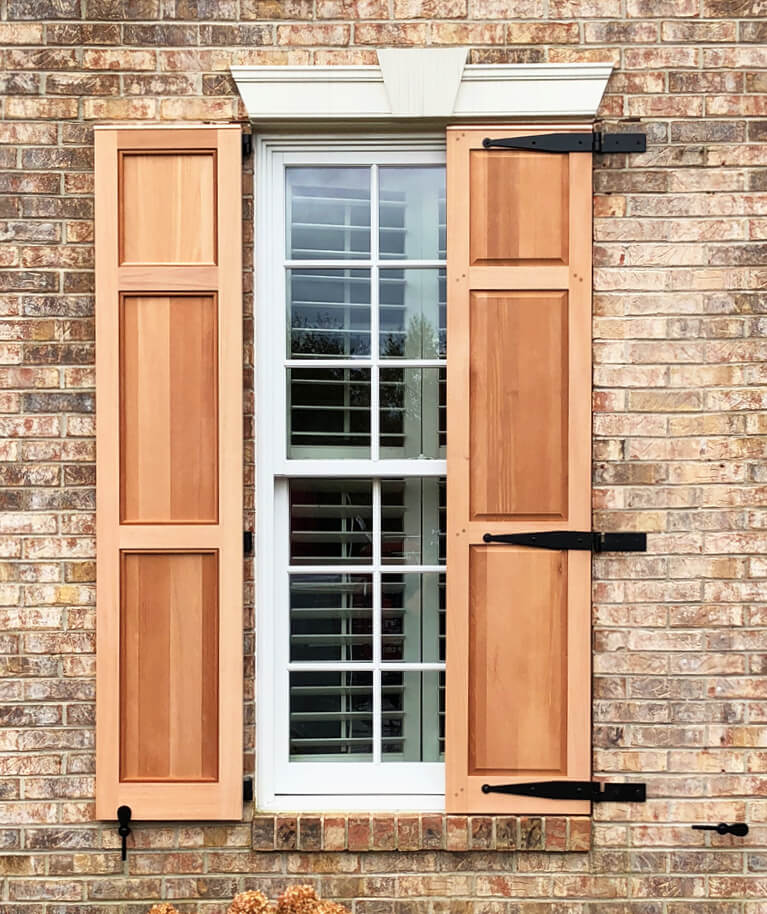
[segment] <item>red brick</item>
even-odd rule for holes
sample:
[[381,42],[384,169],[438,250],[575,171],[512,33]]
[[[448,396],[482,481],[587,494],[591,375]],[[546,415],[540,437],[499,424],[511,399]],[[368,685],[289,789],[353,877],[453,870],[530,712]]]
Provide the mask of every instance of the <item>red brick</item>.
[[[420,850],[422,846],[421,840],[419,816],[398,815],[396,820],[397,824],[397,848],[401,851],[407,851]],[[436,836],[431,834],[429,845],[433,847],[437,845]],[[441,847],[441,827],[442,817],[439,817],[440,821],[440,826],[439,830],[440,838],[439,847]]]
[[348,25],[325,24],[306,25],[281,25],[277,27],[277,43],[284,46],[323,45],[349,45],[350,29]]
[[7,117],[23,119],[48,118],[75,118],[78,113],[78,103],[76,99],[62,98],[33,98],[11,97],[6,99],[5,112]]
[[346,846],[346,818],[339,816],[331,817],[325,816],[323,822],[323,849],[327,851],[338,851],[345,850]]
[[394,19],[424,18],[429,19],[456,18],[464,18],[467,14],[468,5],[467,0],[394,0]]
[[355,42],[360,45],[399,46],[422,46],[426,43],[427,27],[421,23],[389,23],[375,24],[364,22],[356,25],[354,34]]
[[369,816],[349,816],[347,823],[347,846],[350,851],[364,851],[369,849],[371,838],[371,828]]

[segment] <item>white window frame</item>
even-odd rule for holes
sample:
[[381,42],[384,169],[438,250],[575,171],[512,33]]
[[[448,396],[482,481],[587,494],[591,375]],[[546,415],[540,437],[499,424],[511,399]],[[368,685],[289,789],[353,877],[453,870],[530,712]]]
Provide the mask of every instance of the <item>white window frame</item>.
[[[308,137],[259,135],[255,149],[256,188],[255,229],[256,476],[256,759],[257,807],[265,811],[390,810],[444,811],[444,762],[288,762],[289,707],[288,670],[289,617],[288,608],[288,522],[287,479],[294,477],[445,477],[446,460],[377,460],[377,392],[371,395],[371,459],[321,460],[286,458],[286,340],[284,170],[287,165],[432,165],[445,163],[445,134],[363,136],[333,134]],[[325,573],[366,573],[359,566],[322,566]],[[396,573],[401,566],[380,565],[380,555],[374,557],[373,572]],[[333,268],[366,269],[370,261],[352,260]],[[407,261],[407,267],[445,266],[441,261]],[[420,360],[391,360],[397,368],[419,367]],[[407,565],[407,571],[445,571],[444,567]],[[385,670],[413,669],[413,664],[385,664]],[[317,665],[291,663],[289,669],[315,669]],[[444,669],[444,664],[418,664],[419,669]],[[354,359],[354,367],[369,367],[372,360]],[[344,669],[368,669],[370,664],[349,664]],[[321,569],[303,565],[296,571],[310,573]],[[374,484],[374,513],[381,489]],[[380,716],[374,707],[374,727],[380,727]],[[403,266],[402,262],[386,260],[386,267]],[[312,267],[313,261],[300,261],[295,267]],[[374,317],[370,341],[376,340]],[[423,360],[424,365],[435,366],[435,360]],[[375,793],[371,793],[371,778],[375,778]]]

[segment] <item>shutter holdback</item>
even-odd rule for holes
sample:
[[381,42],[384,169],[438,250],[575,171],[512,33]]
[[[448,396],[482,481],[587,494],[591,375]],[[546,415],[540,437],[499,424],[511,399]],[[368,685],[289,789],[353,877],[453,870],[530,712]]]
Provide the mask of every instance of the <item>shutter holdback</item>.
[[716,825],[702,824],[694,824],[690,827],[694,830],[716,831],[719,835],[725,835],[729,834],[739,837],[745,837],[749,832],[749,825],[746,823],[735,823],[729,824],[721,822]]
[[133,832],[129,824],[131,820],[132,814],[131,806],[121,805],[117,810],[116,814],[119,825],[118,829],[118,833],[122,840],[121,847],[121,860],[124,861],[127,859],[127,837]]

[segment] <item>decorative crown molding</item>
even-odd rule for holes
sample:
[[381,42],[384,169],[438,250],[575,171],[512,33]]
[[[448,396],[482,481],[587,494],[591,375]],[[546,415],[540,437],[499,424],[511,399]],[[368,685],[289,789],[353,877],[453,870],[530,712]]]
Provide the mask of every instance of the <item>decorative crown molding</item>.
[[437,119],[448,122],[493,118],[503,119],[549,117],[594,118],[612,69],[612,63],[466,65],[467,48],[383,49],[378,51],[379,65],[358,66],[232,66],[230,70],[252,121],[259,123],[301,120],[380,120]]

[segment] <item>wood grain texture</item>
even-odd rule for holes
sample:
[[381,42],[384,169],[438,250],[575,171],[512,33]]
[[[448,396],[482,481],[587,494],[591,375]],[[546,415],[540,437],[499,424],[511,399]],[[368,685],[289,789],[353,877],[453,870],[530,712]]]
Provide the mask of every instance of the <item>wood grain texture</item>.
[[121,518],[123,523],[216,522],[218,510],[218,443],[217,312],[215,296],[128,296],[122,298],[121,345]]
[[[242,275],[240,127],[95,127],[97,456],[97,579],[96,817],[113,820],[119,804],[131,806],[134,820],[240,819],[242,812],[242,616],[243,594],[242,527]],[[141,200],[121,182],[120,161],[133,156],[128,185],[143,188]],[[121,252],[120,230],[138,240]],[[153,226],[148,235],[140,231],[148,220]],[[147,263],[121,265],[130,257]],[[156,176],[168,167],[167,181]]]
[[218,557],[216,553],[122,553],[120,678],[121,682],[121,728],[120,751],[122,780],[179,781],[215,780],[217,776],[218,710]]
[[155,152],[125,152],[121,157],[120,192],[120,264],[214,264],[216,251],[215,173],[216,167],[215,152],[173,152],[159,150]]
[[568,313],[566,292],[489,293],[472,291],[470,298],[470,402],[483,405],[471,413],[470,442],[471,518],[554,517],[562,519],[567,513],[568,463]]
[[471,548],[469,562],[469,700],[470,704],[469,767],[470,774],[566,774],[567,737],[567,553],[502,547],[476,547]]
[[567,156],[533,152],[475,149],[470,152],[470,264],[568,264],[569,206],[569,165]]
[[[581,780],[590,778],[590,554],[576,551],[563,554],[483,544],[483,534],[590,528],[591,354],[591,155],[541,155],[503,151],[498,158],[480,146],[489,128],[455,128],[447,130],[448,325],[450,329],[447,419],[447,612],[446,805],[453,813],[586,814],[590,804],[482,793],[482,785],[555,778]],[[530,127],[493,127],[493,135],[526,134]],[[575,128],[538,126],[542,132]]]

